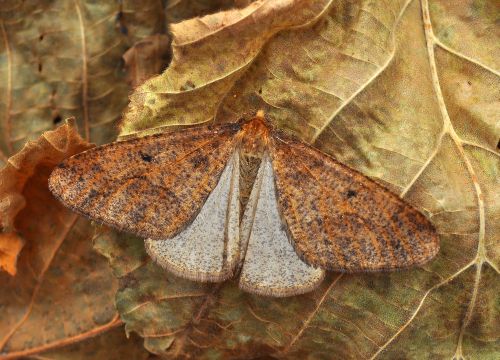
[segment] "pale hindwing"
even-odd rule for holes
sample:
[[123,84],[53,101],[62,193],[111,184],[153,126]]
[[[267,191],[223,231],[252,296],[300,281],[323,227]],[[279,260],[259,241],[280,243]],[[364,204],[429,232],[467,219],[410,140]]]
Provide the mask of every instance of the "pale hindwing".
[[241,289],[256,294],[280,297],[296,295],[310,291],[320,284],[324,277],[324,271],[310,266],[303,262],[297,255],[292,246],[280,217],[276,195],[273,170],[269,155],[265,153],[244,214],[241,226],[241,234],[242,248],[246,248],[246,252],[240,259],[243,263],[239,284]]
[[220,282],[232,277],[239,259],[239,219],[240,215],[239,192],[239,154],[236,150],[228,162],[216,186],[209,196],[194,220],[186,229],[171,239],[159,240],[146,239],[145,243],[147,252],[159,265],[181,277],[197,281],[203,281]]

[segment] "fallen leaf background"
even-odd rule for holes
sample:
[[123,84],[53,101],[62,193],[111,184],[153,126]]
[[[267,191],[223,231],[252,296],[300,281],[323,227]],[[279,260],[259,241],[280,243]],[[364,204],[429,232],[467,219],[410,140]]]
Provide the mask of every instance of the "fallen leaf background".
[[[117,133],[116,125],[128,100],[129,86],[122,56],[127,49],[147,36],[166,33],[163,5],[160,1],[145,1],[140,4],[130,1],[1,1],[0,13],[0,164],[5,166],[0,172],[0,266],[15,276],[0,270],[0,358],[11,358],[44,352],[43,356],[57,358],[74,358],[95,352],[95,358],[110,359],[110,353],[125,354],[130,351],[148,356],[147,352],[137,348],[137,340],[128,342],[122,332],[115,332],[109,341],[120,346],[107,349],[102,346],[109,340],[87,340],[122,325],[113,303],[117,283],[104,259],[92,250],[94,231],[91,222],[72,213],[56,202],[47,188],[47,180],[52,168],[65,158],[89,147],[85,140],[100,143],[112,141]],[[79,137],[74,126],[64,125],[54,131],[44,132],[63,124],[70,115],[75,117],[83,139]],[[75,345],[80,342],[89,343],[88,347]],[[53,353],[49,349],[65,347]]]
[[[16,233],[26,244],[20,255],[16,278],[1,272],[0,312],[8,314],[0,323],[0,358],[37,352],[68,343],[83,342],[48,353],[55,358],[74,358],[88,348],[106,359],[105,343],[121,351],[136,351],[137,359],[148,354],[137,347],[138,338],[125,342],[111,299],[117,286],[116,307],[127,332],[140,334],[148,351],[167,357],[226,358],[268,356],[288,358],[447,358],[494,359],[500,351],[499,330],[500,157],[499,88],[498,5],[492,1],[271,1],[195,1],[151,2],[140,7],[129,2],[102,2],[98,5],[82,2],[15,3],[0,10],[3,45],[0,41],[0,87],[7,96],[0,96],[1,140],[4,161],[27,142],[68,116],[76,116],[83,137],[99,143],[113,140],[116,122],[127,103],[130,82],[140,83],[142,68],[166,62],[168,55],[154,55],[158,48],[148,35],[165,34],[162,24],[171,21],[172,60],[166,72],[145,82],[133,92],[121,126],[120,136],[142,135],[171,127],[209,121],[226,122],[262,107],[279,126],[391,188],[430,216],[441,235],[441,252],[435,260],[423,268],[400,272],[363,275],[331,274],[315,292],[290,299],[270,299],[241,293],[233,281],[220,285],[194,283],[174,277],[153,264],[144,252],[142,240],[100,227],[94,239],[95,249],[109,260],[117,285],[103,259],[90,250],[90,240],[96,233],[88,221],[75,216],[74,226],[59,218],[61,229],[44,239],[52,245],[61,242],[44,272],[28,264],[38,252],[46,250],[36,228],[52,228],[48,219],[32,225],[38,215],[32,209],[47,201],[43,181],[49,173],[38,172],[21,193],[27,204],[14,221]],[[127,47],[143,42],[129,51],[128,76],[120,59]],[[69,14],[59,23],[50,21],[55,14]],[[31,331],[41,327],[47,330],[36,336]],[[151,56],[141,49],[150,43]],[[87,341],[93,331],[101,336]],[[52,306],[57,300],[66,306]]]

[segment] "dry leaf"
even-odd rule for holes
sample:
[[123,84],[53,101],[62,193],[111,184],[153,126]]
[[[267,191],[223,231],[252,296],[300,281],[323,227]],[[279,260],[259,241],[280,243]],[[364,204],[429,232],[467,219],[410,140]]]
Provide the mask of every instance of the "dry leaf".
[[[164,20],[162,2],[154,0],[138,3],[130,1],[101,1],[97,3],[81,1],[3,1],[0,7],[0,164],[7,164],[8,157],[20,150],[29,139],[35,139],[46,130],[56,127],[66,116],[75,115],[83,133],[98,143],[112,141],[116,132],[115,122],[120,116],[127,99],[129,89],[121,63],[123,52],[133,43],[151,34],[164,31]],[[10,215],[2,219],[2,229],[17,241],[14,246],[19,247],[21,238],[26,244],[19,257],[16,276],[12,277],[4,272],[0,273],[0,307],[2,311],[0,322],[0,359],[26,356],[88,339],[121,324],[112,303],[116,285],[107,265],[90,247],[94,231],[90,222],[69,212],[53,199],[47,188],[47,179],[53,166],[67,156],[50,147],[50,143],[57,145],[76,138],[76,132],[66,125],[54,132],[47,133],[35,144],[28,145],[33,150],[15,155],[4,170],[10,174],[1,184],[2,192],[9,187],[7,199],[2,196],[1,211]],[[20,163],[28,166],[18,171],[12,166]],[[9,263],[11,272],[15,254],[11,253]],[[8,248],[17,251],[9,241]]]
[[428,213],[441,235],[441,250],[435,261],[421,269],[387,274],[353,275],[331,274],[316,292],[284,301],[242,294],[232,282],[222,286],[194,283],[171,276],[147,260],[139,238],[120,242],[108,235],[95,240],[97,249],[108,257],[121,281],[116,304],[128,331],[135,331],[145,338],[145,346],[154,353],[201,358],[272,355],[291,359],[336,357],[348,359],[381,358],[491,358],[498,352],[499,319],[495,315],[500,289],[499,275],[500,156],[496,147],[500,138],[496,118],[499,94],[498,59],[495,48],[498,37],[493,34],[496,7],[487,3],[432,1],[369,2],[291,1],[257,1],[245,8],[173,24],[173,62],[162,75],[148,80],[134,93],[122,127],[122,135],[153,132],[162,127],[211,121],[225,122],[253,109],[264,108],[277,125],[383,183],[420,209]]
[[[30,195],[34,194],[40,197],[42,189],[35,189],[32,185],[45,184],[47,172],[64,159],[92,147],[79,136],[74,124],[74,119],[70,119],[67,124],[54,131],[43,134],[37,142],[28,142],[22,151],[9,159],[6,166],[0,170],[0,218],[2,222],[0,237],[0,248],[12,250],[6,252],[12,255],[0,263],[0,267],[15,276],[15,261],[25,239],[33,240],[32,247],[38,248],[31,260],[33,264],[38,263],[33,269],[37,270],[46,266],[44,255],[50,252],[50,247],[54,242],[52,237],[61,230],[51,228],[44,223],[39,221],[40,215],[44,212],[49,201],[53,202],[50,194],[46,190],[43,198],[29,199]],[[37,223],[32,225],[32,219],[24,219],[21,211],[29,212],[37,214]],[[69,215],[66,210],[57,205],[58,210],[62,219],[66,219]],[[58,227],[67,227],[63,221]],[[51,216],[55,215],[58,211],[52,211]],[[12,253],[13,249],[17,249],[17,253]],[[41,259],[36,259],[37,254]]]
[[[38,141],[28,143],[22,151],[9,159],[7,166],[0,171],[0,198],[3,203],[9,199],[23,199],[25,204],[23,208],[2,209],[2,219],[13,225],[7,231],[15,231],[26,244],[19,257],[17,275],[13,277],[4,273],[0,273],[2,318],[0,324],[0,350],[7,358],[29,354],[79,340],[120,324],[111,302],[116,284],[102,259],[92,252],[89,239],[93,234],[89,223],[64,207],[53,198],[47,187],[48,177],[54,166],[67,157],[92,147],[78,135],[72,120],[57,129],[43,134]],[[40,337],[34,336],[34,332],[44,335]],[[1,236],[1,242],[10,238]]]
[[169,36],[165,34],[154,34],[138,42],[126,51],[123,57],[128,74],[128,79],[132,87],[136,87],[152,76],[161,73],[168,63],[170,55],[170,42]]
[[27,140],[36,138],[42,133],[59,125],[63,119],[74,116],[85,139],[98,143],[108,142],[116,136],[116,122],[120,117],[127,100],[129,89],[126,79],[126,72],[122,69],[121,58],[128,47],[147,36],[164,31],[163,7],[160,1],[150,0],[142,2],[105,0],[96,4],[80,0],[68,1],[34,1],[4,0],[0,7],[0,166],[10,156],[21,149]]

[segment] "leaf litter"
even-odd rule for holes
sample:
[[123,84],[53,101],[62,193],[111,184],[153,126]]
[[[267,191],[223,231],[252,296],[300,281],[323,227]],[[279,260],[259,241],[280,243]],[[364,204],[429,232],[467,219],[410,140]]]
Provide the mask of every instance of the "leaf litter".
[[[65,125],[53,132],[45,132],[62,125],[66,117],[75,116],[81,134],[90,133],[91,140],[100,143],[112,141],[116,133],[116,123],[127,101],[128,86],[120,59],[127,47],[146,36],[164,31],[163,5],[157,1],[143,2],[139,7],[129,2],[104,1],[92,6],[81,1],[59,2],[20,2],[15,0],[3,2],[0,11],[0,139],[0,163],[6,176],[0,185],[3,201],[2,210],[10,215],[3,217],[1,249],[9,252],[9,257],[0,260],[14,277],[0,270],[2,320],[0,324],[0,359],[44,353],[47,357],[67,351],[78,357],[85,349],[74,345],[121,325],[112,301],[117,284],[105,262],[92,251],[91,242],[94,232],[91,223],[59,207],[47,190],[47,180],[52,167],[75,150],[76,129]],[[109,350],[94,351],[99,341],[87,341],[96,356],[108,358]],[[55,145],[68,144],[58,150],[47,144],[47,138]],[[135,345],[123,343],[123,352]],[[122,351],[114,348],[116,355]],[[62,348],[53,353],[55,347]]]
[[[251,109],[264,108],[286,130],[386,185],[429,216],[441,235],[442,250],[435,262],[421,270],[387,275],[331,275],[315,292],[288,300],[265,301],[239,292],[233,282],[222,287],[199,284],[169,276],[148,260],[140,239],[105,232],[95,240],[95,247],[110,260],[114,273],[122,279],[116,303],[127,330],[143,335],[147,349],[156,353],[232,356],[244,354],[285,356],[289,358],[319,357],[334,353],[347,358],[373,358],[399,356],[415,357],[425,353],[440,357],[487,357],[494,353],[499,324],[491,321],[498,285],[498,203],[498,132],[494,122],[498,88],[498,66],[491,50],[495,40],[487,30],[493,28],[491,6],[464,2],[451,6],[440,1],[359,3],[329,2],[304,26],[281,19],[290,15],[301,21],[291,1],[282,18],[274,17],[276,27],[259,26],[258,10],[226,26],[224,13],[203,19],[206,26],[219,29],[192,37],[189,42],[174,44],[173,62],[165,74],[148,82],[132,96],[131,110],[122,127],[122,136],[149,129],[208,121],[223,122]],[[261,14],[274,14],[266,2],[259,2]],[[179,23],[176,31],[189,32],[188,24]],[[225,60],[204,66],[204,62],[212,58]],[[240,40],[259,39],[249,45]],[[427,11],[426,26],[421,18]],[[200,72],[179,71],[199,68]],[[185,109],[194,115],[187,118]]]

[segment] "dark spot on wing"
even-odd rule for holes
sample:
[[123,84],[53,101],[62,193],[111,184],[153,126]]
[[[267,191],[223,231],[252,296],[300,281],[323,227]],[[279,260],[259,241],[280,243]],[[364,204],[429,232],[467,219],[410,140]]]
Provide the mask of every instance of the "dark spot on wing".
[[140,152],[139,154],[140,154],[142,160],[146,162],[151,162],[152,160],[152,156],[148,154]]
[[350,188],[347,192],[346,196],[348,197],[346,198],[351,198],[356,196],[357,194],[357,192],[351,189]]
[[209,160],[207,156],[202,154],[200,154],[195,156],[190,160],[194,167],[195,168],[202,167],[200,166],[207,167],[209,164]]

